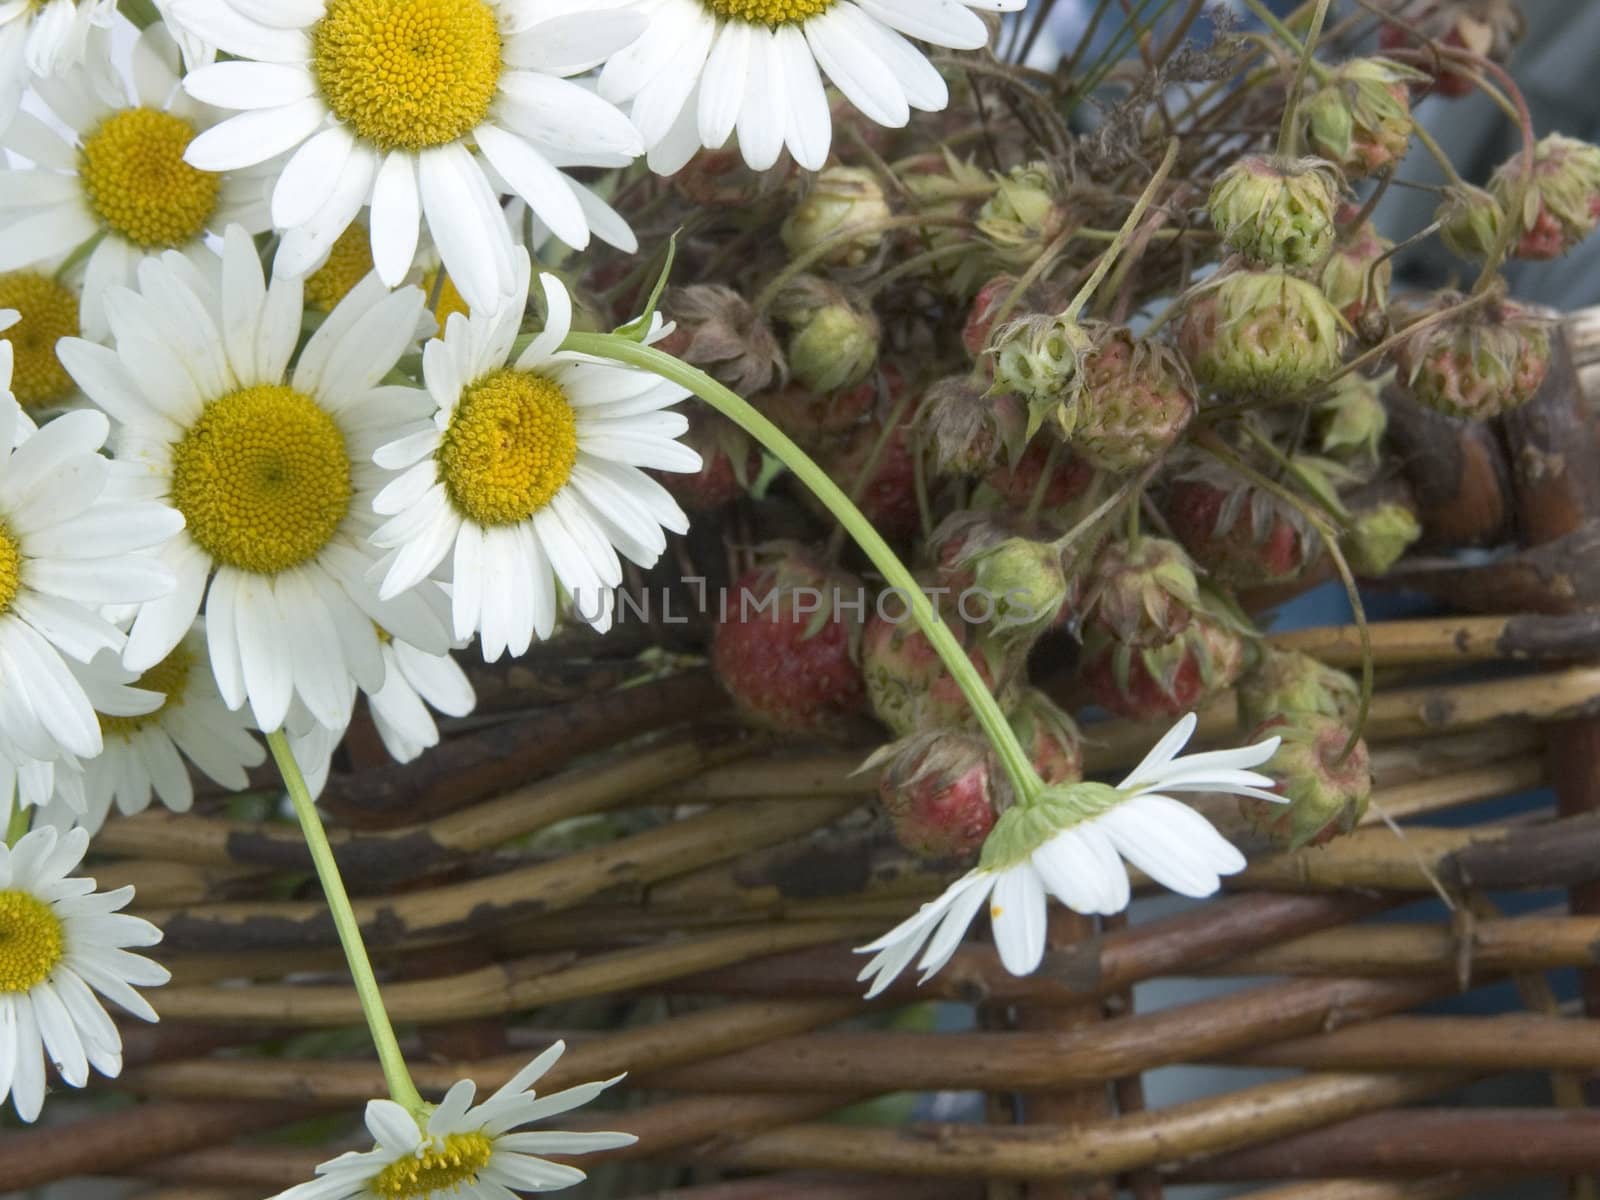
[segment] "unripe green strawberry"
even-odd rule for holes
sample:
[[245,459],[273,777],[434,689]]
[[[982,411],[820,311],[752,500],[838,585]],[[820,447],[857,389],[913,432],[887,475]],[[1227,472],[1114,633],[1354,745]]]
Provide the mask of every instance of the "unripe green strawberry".
[[831,165],[818,174],[808,192],[780,229],[780,237],[793,255],[809,253],[827,241],[840,240],[823,254],[821,261],[837,266],[859,266],[873,255],[886,237],[881,226],[892,214],[876,173],[864,168]]
[[1255,663],[1239,680],[1237,692],[1240,720],[1244,727],[1255,727],[1277,717],[1320,716],[1343,721],[1353,720],[1359,708],[1361,688],[1352,676],[1303,653],[1266,647]]
[[1072,718],[1038,689],[1030,688],[1023,692],[1011,717],[1012,728],[1035,769],[1046,783],[1053,784],[1076,782],[1082,778],[1084,762],[1082,735]]
[[1102,331],[1082,363],[1084,387],[1078,398],[1076,422],[1069,440],[1075,451],[1091,465],[1116,474],[1131,474],[1157,461],[1173,446],[1192,420],[1197,407],[1194,382],[1181,356],[1164,344],[1135,336],[1125,327]]
[[1422,527],[1415,513],[1403,504],[1388,502],[1356,514],[1352,527],[1341,539],[1341,546],[1352,569],[1361,576],[1374,577],[1385,575],[1421,537]]
[[1250,155],[1235,162],[1216,180],[1207,203],[1213,224],[1228,245],[1256,263],[1307,269],[1320,263],[1332,245],[1335,231],[1334,218],[1340,191],[1337,175],[1328,163],[1319,159],[1287,159]]
[[866,767],[882,767],[878,786],[879,798],[901,845],[913,853],[936,861],[973,855],[981,848],[998,815],[1013,802],[1009,784],[985,738],[955,730],[942,730],[913,734],[879,750],[867,760]]
[[1501,299],[1424,326],[1422,319],[1460,303],[1463,297],[1446,291],[1410,314],[1415,318],[1393,351],[1399,384],[1418,402],[1451,416],[1480,420],[1502,415],[1526,404],[1536,394],[1548,370],[1551,350],[1547,323],[1515,302]]
[[1138,648],[1168,643],[1187,628],[1200,602],[1195,564],[1183,547],[1169,540],[1141,536],[1136,540],[1114,540],[1102,548],[1091,569],[1086,600],[1091,625],[1103,629],[1119,642]]
[[[867,622],[862,641],[862,661],[867,693],[875,715],[898,736],[945,727],[970,727],[974,722],[967,700],[932,646],[897,599],[885,599]],[[980,639],[979,631],[960,617],[955,597],[941,597],[940,610],[946,625],[964,648],[985,684],[1005,707],[1016,702],[1015,684],[1010,678],[1009,663]]]
[[997,645],[1023,648],[1031,646],[1056,620],[1070,593],[1060,549],[1051,543],[1012,536],[993,546],[962,557],[958,565],[973,571],[975,590],[986,605],[981,627],[984,637]]
[[1302,109],[1310,146],[1317,154],[1339,166],[1347,177],[1360,180],[1396,165],[1407,153],[1413,128],[1408,85],[1426,78],[1422,73],[1384,58],[1354,59],[1335,69],[1323,86],[1308,97]]
[[1316,286],[1282,272],[1240,272],[1205,287],[1186,304],[1178,344],[1201,384],[1230,396],[1278,396],[1301,392],[1332,373],[1339,367],[1346,329],[1343,319]]
[[[1535,148],[1531,179],[1520,215],[1520,233],[1513,252],[1524,259],[1545,260],[1561,256],[1591,234],[1600,220],[1600,147],[1559,134],[1551,134],[1540,140]],[[1502,165],[1491,179],[1490,190],[1506,212],[1514,210],[1525,177],[1523,156],[1519,153]]]
[[1381,382],[1353,373],[1338,382],[1330,395],[1317,406],[1316,427],[1321,452],[1345,463],[1362,467],[1376,466],[1388,422],[1388,411],[1381,398]]
[[1070,437],[1078,422],[1080,398],[1085,386],[1083,362],[1094,346],[1094,333],[1078,321],[1050,314],[1030,314],[1009,323],[994,335],[992,351],[996,361],[993,392],[1013,394],[1023,399],[1028,411],[1027,437],[1031,437],[1047,421],[1062,438]]
[[742,714],[754,723],[785,732],[836,733],[865,708],[865,688],[859,663],[861,615],[836,600],[854,600],[861,588],[860,582],[842,571],[822,565],[816,556],[798,547],[785,547],[777,559],[748,571],[739,581],[713,636],[712,667]]
[[[1340,233],[1318,276],[1322,292],[1348,323],[1359,330],[1364,329],[1369,318],[1380,315],[1387,308],[1392,271],[1392,261],[1384,255],[1394,247],[1392,242],[1378,235],[1370,221],[1364,221],[1358,226],[1341,226]],[[1355,210],[1345,210],[1352,217]]]
[[[994,371],[994,357],[986,353],[990,346],[998,314],[1011,298],[1020,281],[1017,277],[1009,274],[1000,274],[986,281],[979,289],[970,306],[962,331],[962,345],[974,360],[992,379]],[[1015,313],[1044,312],[1059,310],[1067,299],[1053,286],[1037,282],[1025,290],[1011,310]]]
[[1261,770],[1278,781],[1287,805],[1241,796],[1239,809],[1258,831],[1287,849],[1294,850],[1309,845],[1320,845],[1354,829],[1365,814],[1371,797],[1372,779],[1369,756],[1364,741],[1358,741],[1348,755],[1340,761],[1349,737],[1345,723],[1323,716],[1300,715],[1293,718],[1268,720],[1251,734],[1252,742],[1274,735],[1283,739],[1276,754]]
[[840,289],[816,277],[804,275],[784,287],[775,304],[775,314],[791,328],[787,349],[790,367],[796,381],[813,392],[827,393],[855,386],[865,380],[878,359],[881,327],[870,306],[857,302]]
[[995,257],[1002,263],[1021,270],[1031,265],[1042,251],[1064,228],[1066,213],[1061,201],[1062,187],[1056,172],[1044,162],[1013,167],[1009,172],[994,179],[994,191],[978,212],[975,228],[992,247]]
[[1483,261],[1492,253],[1499,240],[1506,218],[1502,205],[1489,191],[1470,185],[1448,187],[1434,217],[1440,224],[1440,238],[1448,248],[1461,257],[1475,261]]

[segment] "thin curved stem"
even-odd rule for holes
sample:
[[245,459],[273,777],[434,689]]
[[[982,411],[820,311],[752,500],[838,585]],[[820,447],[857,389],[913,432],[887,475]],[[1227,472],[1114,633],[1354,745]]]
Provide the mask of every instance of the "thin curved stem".
[[1112,242],[1102,254],[1092,274],[1069,304],[1062,315],[1075,321],[1116,262],[1175,164],[1180,146],[1180,139],[1169,139],[1163,159]]
[[1314,52],[1326,18],[1330,0],[1317,0],[1310,27],[1302,47],[1298,66],[1287,95],[1278,137],[1278,154],[1286,158],[1294,158],[1298,153],[1298,108],[1306,77],[1310,71],[1314,60]]
[[617,334],[574,333],[568,337],[562,349],[644,369],[689,390],[755,438],[817,496],[857,543],[892,589],[899,593],[916,622],[959,687],[1003,765],[1021,803],[1030,801],[1045,787],[998,704],[965,651],[930,602],[917,581],[867,519],[832,479],[786,434],[741,397],[699,369],[654,348]]
[[267,734],[268,743],[291,800],[326,899],[385,1078],[392,1099],[416,1115],[427,1108],[412,1079],[387,1012],[353,909],[323,824],[284,733],[280,730]]

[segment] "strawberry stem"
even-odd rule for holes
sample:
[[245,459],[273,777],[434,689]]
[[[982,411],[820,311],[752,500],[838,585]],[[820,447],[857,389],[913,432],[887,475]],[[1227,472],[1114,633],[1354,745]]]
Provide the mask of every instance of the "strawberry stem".
[[1000,707],[966,653],[927,598],[915,578],[873,526],[826,472],[781,430],[745,400],[702,371],[655,348],[618,334],[572,333],[562,347],[566,351],[600,358],[647,370],[690,391],[753,436],[819,498],[861,548],[891,588],[900,593],[919,629],[927,638],[963,694],[1006,771],[1020,803],[1029,803],[1046,788]]
[[1180,145],[1179,139],[1173,138],[1168,143],[1162,162],[1141,194],[1112,242],[1101,255],[1094,271],[1061,315],[1075,322],[1113,266],[1135,231],[1176,161]]

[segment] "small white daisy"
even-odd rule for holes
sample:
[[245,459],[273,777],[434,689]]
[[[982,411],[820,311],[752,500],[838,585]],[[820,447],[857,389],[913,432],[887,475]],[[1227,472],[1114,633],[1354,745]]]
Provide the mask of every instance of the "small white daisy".
[[110,27],[116,12],[117,0],[5,0],[0,3],[0,129],[4,129],[17,112],[21,97],[29,82],[29,76],[52,77],[81,63],[89,51],[92,34]]
[[942,76],[906,36],[947,48],[978,49],[988,42],[988,29],[973,9],[1004,13],[1021,9],[1027,0],[641,0],[650,23],[642,38],[607,62],[600,79],[600,95],[619,103],[631,102],[631,113],[643,136],[652,170],[673,175],[702,147],[721,148],[735,131],[746,163],[757,171],[773,166],[785,144],[801,167],[819,171],[828,157],[832,136],[831,113],[818,67],[859,110],[877,124],[899,128],[907,124],[911,110],[938,111],[948,104],[948,89]]
[[183,530],[160,549],[178,584],[170,596],[141,607],[128,636],[124,666],[143,673],[166,657],[190,629],[204,600],[211,665],[222,698],[235,710],[248,701],[261,730],[279,729],[296,695],[321,722],[342,729],[358,686],[380,689],[384,668],[375,622],[422,647],[440,650],[422,600],[408,596],[381,602],[366,577],[373,564],[371,499],[390,477],[371,463],[373,452],[424,416],[431,406],[422,390],[382,382],[409,347],[424,298],[414,287],[391,294],[374,275],[355,288],[320,325],[289,369],[302,326],[302,284],[282,277],[267,283],[250,236],[235,225],[227,231],[218,286],[177,253],[147,260],[139,268],[140,292],[114,287],[106,299],[115,348],[67,338],[57,351],[86,394],[118,421],[117,456],[139,472],[128,490],[180,513]]
[[366,1107],[365,1123],[376,1144],[371,1151],[346,1153],[317,1167],[317,1178],[284,1191],[274,1200],[368,1200],[375,1195],[391,1200],[507,1200],[513,1193],[553,1191],[573,1186],[586,1178],[584,1171],[539,1157],[548,1154],[573,1155],[625,1147],[638,1140],[631,1134],[611,1132],[516,1131],[521,1126],[583,1106],[621,1078],[580,1085],[538,1098],[531,1086],[559,1059],[565,1044],[558,1042],[482,1103],[474,1106],[475,1085],[468,1079],[453,1084],[440,1104],[418,1117],[393,1100],[371,1100]]
[[85,808],[79,821],[93,834],[104,824],[113,803],[126,816],[147,809],[153,796],[174,813],[189,811],[195,795],[186,759],[217,784],[233,792],[248,787],[248,769],[265,762],[266,751],[252,735],[242,712],[229,711],[214,682],[203,628],[195,628],[158,664],[137,675],[106,654],[95,663],[124,686],[117,691],[149,699],[137,708],[91,689],[90,696],[100,721],[104,743],[103,753],[82,763]]
[[16,312],[17,320],[3,333],[13,350],[12,394],[31,419],[37,419],[82,399],[81,395],[56,354],[56,343],[63,337],[81,336],[80,312],[81,272],[70,272],[63,278],[57,271],[58,263],[48,262],[35,269],[0,272],[0,308]]
[[643,22],[614,0],[282,0],[174,0],[173,11],[181,27],[238,58],[193,71],[184,82],[192,96],[238,114],[198,138],[188,151],[189,162],[212,171],[237,170],[288,153],[272,197],[272,222],[285,233],[276,268],[291,275],[309,271],[368,203],[374,261],[384,282],[397,286],[411,268],[424,220],[452,277],[471,306],[491,307],[511,288],[512,244],[498,195],[515,192],[566,244],[581,250],[594,234],[630,252],[637,246],[624,221],[591,191],[562,172],[564,166],[624,167],[644,150],[637,131],[619,110],[570,78],[591,69],[639,34]]
[[1127,907],[1131,892],[1124,858],[1160,884],[1185,896],[1202,897],[1216,893],[1222,876],[1242,871],[1247,861],[1200,813],[1164,793],[1219,792],[1284,802],[1270,778],[1248,769],[1269,761],[1279,745],[1276,737],[1249,747],[1176,757],[1195,731],[1196,717],[1183,717],[1116,788],[1091,782],[1062,785],[1003,813],[985,844],[980,864],[890,932],[857,951],[873,954],[858,978],[872,981],[867,997],[881,993],[927,945],[918,966],[924,983],[948,962],[980,908],[988,901],[995,943],[1005,968],[1014,975],[1028,975],[1038,967],[1044,952],[1048,894],[1078,913],[1110,915]]
[[61,1079],[71,1087],[84,1087],[91,1067],[107,1078],[121,1073],[121,1037],[95,991],[142,1020],[157,1021],[157,1013],[133,988],[159,986],[170,978],[167,969],[126,949],[153,946],[161,940],[160,930],[148,921],[117,912],[133,898],[132,886],[97,894],[92,879],[72,876],[87,848],[90,836],[81,828],[64,834],[42,827],[23,836],[13,848],[0,843],[0,1102],[9,1094],[18,1116],[31,1123],[41,1112],[45,1090],[44,1056],[48,1055]]
[[204,238],[239,223],[254,233],[268,227],[267,177],[258,173],[217,174],[190,166],[183,156],[198,132],[213,124],[216,116],[184,94],[179,86],[179,53],[169,34],[159,24],[144,31],[133,46],[131,79],[115,81],[123,93],[113,104],[85,66],[34,84],[38,95],[67,129],[63,134],[27,112],[19,115],[3,136],[4,146],[35,164],[0,171],[0,271],[19,270],[59,258],[98,238],[84,265],[81,322],[85,336],[99,341],[107,330],[102,297],[111,286],[132,286],[138,264],[146,255],[174,249],[198,258],[210,256]]
[[[618,552],[640,566],[651,567],[666,547],[663,528],[683,533],[688,520],[667,491],[640,468],[694,473],[701,466],[698,454],[675,440],[687,430],[687,418],[664,410],[687,396],[685,389],[644,372],[559,351],[571,328],[572,303],[559,279],[540,276],[549,317],[522,355],[509,359],[522,317],[521,305],[504,306],[492,315],[451,316],[444,337],[424,347],[424,377],[437,410],[429,425],[379,450],[378,464],[404,472],[375,499],[376,511],[393,517],[372,535],[376,544],[391,550],[381,594],[393,597],[415,586],[449,558],[455,638],[463,640],[480,631],[485,660],[525,652],[535,635],[546,639],[557,623],[557,582],[586,620],[602,631],[610,626],[612,594],[623,578]],[[529,260],[519,249],[516,268],[525,295]]]

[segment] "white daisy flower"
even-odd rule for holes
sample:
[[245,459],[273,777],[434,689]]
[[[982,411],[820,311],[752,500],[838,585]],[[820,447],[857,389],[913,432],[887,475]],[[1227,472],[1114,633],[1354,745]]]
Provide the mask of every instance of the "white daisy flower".
[[95,662],[121,685],[119,692],[149,699],[133,711],[114,694],[108,697],[90,691],[102,730],[104,752],[82,764],[85,807],[79,822],[93,834],[104,824],[113,803],[124,816],[147,809],[153,796],[174,813],[191,809],[195,793],[185,758],[217,784],[233,792],[248,787],[248,769],[264,763],[267,752],[252,735],[242,713],[228,710],[214,682],[203,628],[195,628],[158,664],[140,674],[125,670],[113,657],[103,656]]
[[374,261],[384,282],[397,286],[411,268],[424,220],[456,284],[472,306],[490,308],[512,287],[512,245],[498,195],[520,194],[564,243],[581,250],[593,235],[630,252],[637,245],[625,222],[595,194],[563,173],[564,166],[624,167],[643,151],[638,132],[619,110],[569,78],[591,69],[639,35],[643,22],[611,0],[173,0],[174,15],[187,31],[238,57],[193,71],[184,82],[192,96],[238,114],[194,141],[188,161],[212,171],[235,170],[289,152],[272,197],[272,221],[285,234],[276,269],[296,275],[310,270],[368,203]]
[[627,104],[643,136],[652,170],[673,175],[702,147],[720,149],[735,132],[746,163],[757,171],[773,166],[785,144],[801,167],[819,171],[828,157],[832,136],[831,115],[819,68],[859,110],[878,125],[905,127],[912,109],[937,112],[948,104],[948,89],[941,75],[907,36],[946,48],[977,49],[988,43],[988,29],[974,10],[1006,12],[1021,10],[1027,0],[641,0],[650,25],[637,42],[609,59],[600,77],[600,95]]
[[88,847],[89,835],[81,828],[61,835],[53,828],[39,828],[23,836],[13,848],[0,843],[0,1103],[9,1094],[18,1116],[31,1123],[41,1112],[45,1090],[44,1058],[47,1054],[61,1079],[71,1087],[84,1087],[91,1068],[110,1078],[121,1073],[121,1037],[95,991],[142,1020],[157,1021],[157,1013],[133,988],[159,986],[171,977],[165,968],[126,949],[153,946],[161,940],[160,930],[148,921],[117,912],[133,898],[132,886],[97,894],[92,879],[72,876]]
[[81,823],[87,808],[81,767],[75,759],[65,755],[51,763],[27,759],[14,760],[8,753],[0,752],[0,819],[9,824],[16,807],[35,809],[35,824],[48,823],[63,831]]
[[1271,778],[1248,769],[1269,761],[1280,743],[1276,736],[1250,747],[1177,757],[1197,726],[1192,714],[1181,719],[1118,786],[1079,782],[1049,789],[1036,800],[1004,812],[986,842],[979,864],[910,918],[857,952],[873,954],[858,978],[872,981],[867,997],[881,993],[927,945],[918,964],[924,983],[947,963],[987,899],[995,943],[1005,968],[1014,975],[1029,975],[1039,966],[1044,950],[1048,894],[1079,913],[1110,915],[1126,908],[1131,894],[1124,858],[1160,884],[1185,896],[1204,897],[1217,892],[1221,877],[1243,870],[1247,860],[1201,814],[1166,793],[1223,792],[1284,803]]
[[[544,328],[514,361],[510,357],[523,314],[517,305],[487,315],[451,316],[444,337],[424,347],[424,377],[437,410],[430,425],[379,450],[376,462],[404,473],[377,496],[375,510],[393,518],[373,534],[375,544],[391,550],[381,595],[402,595],[450,558],[454,636],[462,641],[478,631],[486,661],[526,651],[535,635],[546,639],[557,624],[558,582],[585,619],[602,631],[610,626],[613,591],[623,579],[619,553],[643,567],[652,566],[667,546],[662,528],[683,533],[688,520],[667,491],[640,468],[690,472],[700,469],[699,455],[675,440],[687,430],[687,418],[664,410],[688,395],[684,389],[648,373],[559,351],[571,328],[571,301],[559,279],[540,276],[549,315]],[[530,267],[526,253],[519,250],[517,272],[524,295]]]
[[231,709],[248,703],[261,730],[279,729],[295,696],[323,723],[342,728],[359,685],[377,691],[385,670],[374,621],[421,646],[441,651],[422,601],[408,596],[382,603],[366,577],[373,564],[371,500],[389,477],[371,462],[373,452],[428,412],[426,392],[381,383],[409,347],[424,296],[414,287],[391,294],[371,275],[327,316],[290,369],[302,322],[302,284],[282,277],[267,283],[250,237],[236,225],[228,229],[217,287],[177,253],[147,260],[139,270],[140,292],[114,287],[105,299],[115,348],[67,338],[57,351],[85,393],[118,421],[117,456],[139,470],[130,490],[175,509],[186,528],[160,549],[178,584],[169,597],[141,607],[128,635],[124,666],[143,673],[164,659],[188,632],[204,599],[211,666],[221,695]]
[[51,77],[80,64],[88,53],[92,34],[109,27],[115,17],[117,0],[5,0],[0,3],[0,129],[4,129],[17,112],[21,98],[29,82],[29,76]]
[[539,1098],[531,1087],[558,1060],[565,1046],[558,1041],[480,1105],[474,1106],[475,1085],[468,1079],[453,1084],[440,1104],[419,1117],[392,1100],[371,1100],[366,1107],[365,1123],[376,1144],[371,1151],[346,1153],[317,1167],[317,1178],[284,1191],[274,1200],[368,1200],[375,1195],[391,1200],[507,1200],[513,1193],[553,1191],[584,1181],[584,1171],[539,1157],[546,1154],[572,1155],[625,1147],[638,1140],[631,1134],[611,1132],[514,1131],[527,1124],[585,1105],[621,1078],[579,1085]]
[[[99,453],[110,427],[98,412],[69,412],[36,432],[8,392],[0,391],[0,754],[14,764],[53,762],[65,755],[87,758],[100,753],[103,741],[90,701],[65,659],[87,662],[101,650],[121,651],[126,641],[123,632],[97,614],[105,604],[156,599],[172,591],[173,576],[162,564],[141,553],[168,540],[181,526],[181,519],[160,505],[112,497],[112,464]],[[10,380],[12,343],[0,341],[0,389]]]
[[254,233],[268,227],[267,176],[244,173],[221,175],[190,166],[183,156],[196,135],[217,118],[179,88],[179,53],[163,26],[151,26],[134,43],[131,80],[115,80],[123,94],[111,103],[86,66],[36,83],[34,90],[67,129],[62,133],[26,112],[19,115],[3,136],[4,146],[35,164],[0,171],[0,271],[15,271],[57,259],[98,238],[84,263],[81,322],[85,336],[98,341],[107,333],[103,297],[110,286],[132,286],[139,261],[149,254],[176,249],[199,259],[210,255],[204,238],[239,223]]

